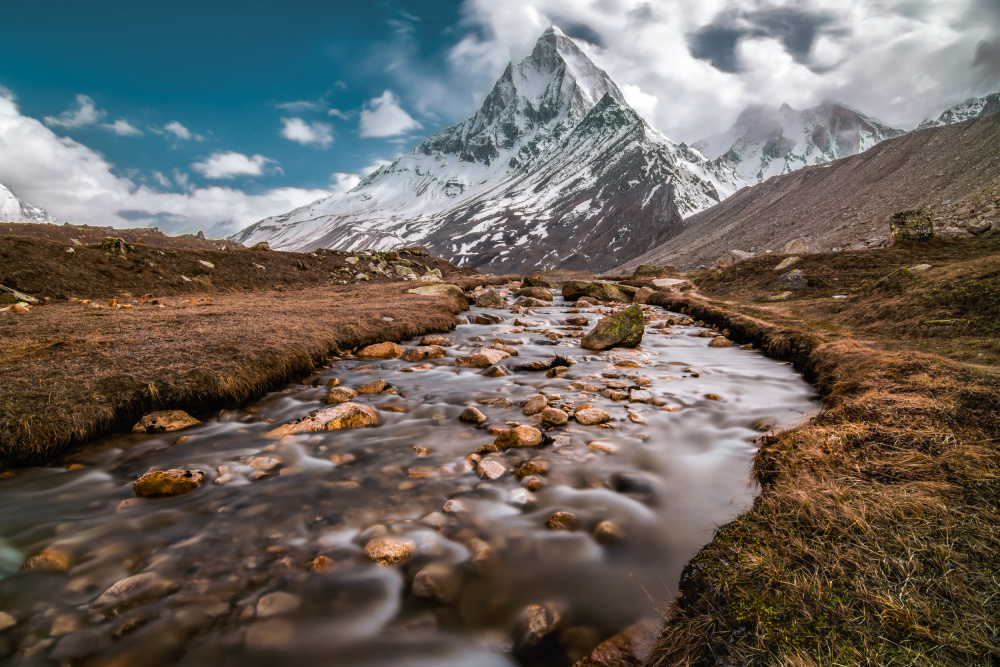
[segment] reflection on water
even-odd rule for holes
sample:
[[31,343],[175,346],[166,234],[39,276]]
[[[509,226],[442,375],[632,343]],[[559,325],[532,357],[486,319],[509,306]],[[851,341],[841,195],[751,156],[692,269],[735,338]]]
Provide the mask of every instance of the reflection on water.
[[[580,348],[577,336],[603,315],[599,308],[585,313],[587,326],[567,325],[569,303],[516,316],[505,310],[472,310],[506,317],[497,325],[462,325],[451,335],[446,357],[420,362],[347,359],[248,408],[175,434],[114,436],[56,467],[24,469],[0,484],[0,628],[0,654],[13,664],[216,665],[567,665],[609,636],[663,608],[684,563],[753,497],[747,476],[761,422],[795,422],[817,410],[812,389],[788,366],[740,348],[711,348],[694,325],[658,328],[669,315],[655,308],[642,347],[636,352],[594,353]],[[382,377],[394,390],[353,399],[378,410],[378,428],[308,433],[276,439],[267,432],[323,406],[331,378],[353,388]],[[539,447],[483,452],[507,424],[542,426],[539,418],[524,415],[519,404],[538,392],[569,413],[586,402],[609,412],[615,420],[602,427],[570,423],[545,431],[552,439]],[[453,361],[498,338],[519,352],[499,364],[509,367],[559,355],[576,361],[564,377],[547,377],[545,371],[519,371],[493,378]],[[194,493],[165,499],[135,499],[131,483],[144,472],[171,468],[202,469],[207,481]],[[378,566],[365,555],[365,545],[378,538],[410,545],[413,554],[397,566]],[[24,559],[45,549],[65,561],[53,571],[17,571]],[[492,481],[477,475],[474,451],[501,464],[504,474]],[[477,427],[458,420],[465,407],[477,406],[489,420]],[[630,387],[650,392],[618,401],[601,394],[609,387],[627,397]],[[546,527],[554,512],[568,512],[564,529]],[[533,474],[519,480],[515,472],[530,460]]]

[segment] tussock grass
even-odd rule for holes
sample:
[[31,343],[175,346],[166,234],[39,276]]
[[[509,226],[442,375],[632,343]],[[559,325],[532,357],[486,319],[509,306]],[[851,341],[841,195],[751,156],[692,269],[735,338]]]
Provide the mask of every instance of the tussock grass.
[[79,304],[54,303],[21,315],[0,317],[0,467],[49,461],[61,451],[105,433],[130,428],[144,413],[154,409],[182,409],[203,417],[221,408],[236,407],[288,381],[308,375],[335,355],[375,342],[401,340],[426,333],[450,331],[456,324],[454,315],[468,307],[454,299],[406,294],[409,283],[387,283],[291,291],[214,295],[209,302],[184,298],[165,298],[166,309],[144,304],[132,310],[91,310]]
[[[908,314],[900,312],[881,325],[857,317],[851,325],[849,308],[837,326],[815,324],[825,307],[803,297],[779,308],[754,307],[754,287],[732,280],[725,292],[726,302],[659,293],[649,299],[730,331],[734,340],[753,343],[774,358],[793,361],[822,392],[827,409],[811,422],[781,433],[762,437],[752,472],[761,489],[753,507],[719,530],[713,539],[686,567],[650,665],[996,665],[1000,659],[1000,511],[1000,381],[995,373],[919,350],[920,344],[895,328]],[[942,274],[961,282],[973,275],[979,258],[951,263],[940,260]],[[895,294],[860,301],[858,311],[876,309]],[[872,265],[870,275],[883,275],[884,266]],[[888,264],[899,260],[889,251],[882,256]]]

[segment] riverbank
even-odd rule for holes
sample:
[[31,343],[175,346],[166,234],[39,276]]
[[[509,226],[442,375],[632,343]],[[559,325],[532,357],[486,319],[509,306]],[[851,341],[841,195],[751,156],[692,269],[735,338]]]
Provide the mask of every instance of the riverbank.
[[[999,239],[900,245],[883,250],[807,255],[775,272],[786,257],[757,258],[694,276],[698,295],[658,293],[648,300],[730,331],[733,341],[754,344],[775,358],[792,361],[823,393],[826,411],[805,425],[762,438],[752,474],[762,489],[752,508],[724,526],[683,571],[679,595],[667,612],[665,626],[648,665],[782,664],[987,665],[1000,653],[1000,586],[995,577],[995,559],[1000,550],[1000,452],[1000,382],[997,334],[1000,316]],[[787,272],[800,271],[796,288],[788,289]]]

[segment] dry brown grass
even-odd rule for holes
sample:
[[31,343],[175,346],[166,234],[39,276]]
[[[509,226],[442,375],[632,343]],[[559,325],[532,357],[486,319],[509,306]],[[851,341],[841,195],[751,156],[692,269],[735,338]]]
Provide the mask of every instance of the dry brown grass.
[[145,411],[178,407],[203,417],[222,407],[234,407],[292,379],[304,377],[334,355],[371,343],[451,330],[455,324],[454,315],[467,307],[451,298],[407,295],[408,282],[211,296],[211,301],[190,303],[188,297],[163,299],[166,309],[142,303],[131,310],[91,310],[79,304],[54,303],[21,315],[0,315],[0,467],[44,461],[67,448],[113,430],[129,428]]
[[[898,323],[936,305],[914,293],[908,296],[915,312],[898,312],[881,322],[857,317],[902,296],[903,292],[877,293],[843,309],[843,318],[830,322],[825,297],[803,297],[774,309],[757,306],[761,285],[753,285],[753,270],[748,281],[713,279],[726,285],[724,302],[657,293],[649,302],[682,309],[696,318],[730,329],[735,340],[753,343],[776,358],[794,361],[823,392],[827,409],[808,424],[762,439],[753,472],[762,489],[752,508],[718,530],[714,539],[689,564],[681,577],[681,596],[671,605],[652,665],[996,665],[1000,655],[1000,580],[995,570],[1000,547],[1000,419],[1000,379],[993,373],[922,351],[927,340],[906,334]],[[980,257],[936,258],[940,277],[917,292],[948,282],[966,284],[980,279]],[[817,258],[807,273],[823,275],[816,266],[826,261],[830,273],[863,284],[867,278],[836,263],[857,259],[844,254]],[[862,258],[871,264],[870,275],[883,275],[906,248]],[[992,329],[988,324],[976,332],[982,341]],[[768,286],[774,274],[757,273]]]

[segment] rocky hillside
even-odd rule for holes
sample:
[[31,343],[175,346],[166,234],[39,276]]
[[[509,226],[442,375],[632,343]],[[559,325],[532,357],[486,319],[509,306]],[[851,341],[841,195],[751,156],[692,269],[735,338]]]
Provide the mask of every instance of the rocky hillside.
[[887,242],[890,215],[901,210],[929,208],[940,233],[947,236],[969,235],[1000,227],[1000,132],[1000,114],[959,124],[913,132],[883,143],[868,152],[779,176],[741,191],[720,204],[685,221],[684,230],[669,242],[617,268],[621,272],[642,264],[673,264],[684,269],[710,264],[733,250],[748,254],[779,253],[792,241],[799,247],[788,251],[873,247]]
[[548,29],[525,60],[509,64],[476,113],[467,120],[437,132],[391,164],[376,171],[352,191],[321,200],[286,214],[262,220],[231,238],[247,245],[266,240],[274,249],[307,251],[322,247],[344,249],[386,249],[417,242],[457,264],[498,272],[526,271],[534,269],[608,269],[665,241],[680,228],[682,217],[704,210],[735,191],[742,183],[728,167],[715,164],[682,144],[675,144],[656,132],[629,106],[615,83],[557,28]]
[[732,167],[747,183],[759,183],[774,175],[792,172],[806,166],[824,163],[865,151],[883,140],[902,135],[902,131],[839,103],[826,101],[816,107],[800,111],[783,104],[779,109],[768,105],[752,105],[742,112],[733,127],[726,132],[710,136],[693,144],[695,148],[724,167]]

